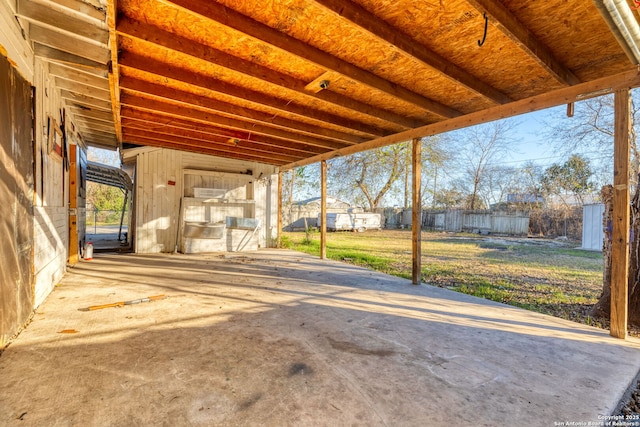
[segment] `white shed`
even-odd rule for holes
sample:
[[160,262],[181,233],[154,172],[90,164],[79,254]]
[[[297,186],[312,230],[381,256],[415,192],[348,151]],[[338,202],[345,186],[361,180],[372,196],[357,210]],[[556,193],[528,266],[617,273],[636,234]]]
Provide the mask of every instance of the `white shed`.
[[582,249],[589,250],[601,251],[603,246],[604,236],[603,224],[604,204],[588,204],[583,206],[583,217],[582,240]]

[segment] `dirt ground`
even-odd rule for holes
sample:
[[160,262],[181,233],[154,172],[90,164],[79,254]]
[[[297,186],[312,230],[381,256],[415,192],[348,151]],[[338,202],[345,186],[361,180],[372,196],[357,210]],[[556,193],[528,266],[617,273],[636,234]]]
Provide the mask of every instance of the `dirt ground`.
[[[596,422],[599,416],[610,414],[640,368],[640,340],[617,341],[602,330],[425,285],[413,286],[406,280],[290,251],[267,250],[252,253],[219,255],[101,255],[72,269],[37,312],[33,321],[0,357],[0,425],[103,426],[159,425],[172,426],[250,425],[477,426],[552,426],[557,421]],[[131,301],[154,295],[167,296],[157,301],[86,311],[87,307],[123,301]]]

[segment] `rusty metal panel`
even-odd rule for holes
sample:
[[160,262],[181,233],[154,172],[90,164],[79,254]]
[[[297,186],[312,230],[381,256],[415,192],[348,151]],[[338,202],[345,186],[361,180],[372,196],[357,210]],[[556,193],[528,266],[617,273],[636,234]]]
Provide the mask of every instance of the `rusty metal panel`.
[[0,159],[2,163],[0,171],[0,348],[27,320],[33,309],[33,211],[33,183],[34,185],[32,126],[33,110],[31,86],[9,63],[6,57],[0,56]]

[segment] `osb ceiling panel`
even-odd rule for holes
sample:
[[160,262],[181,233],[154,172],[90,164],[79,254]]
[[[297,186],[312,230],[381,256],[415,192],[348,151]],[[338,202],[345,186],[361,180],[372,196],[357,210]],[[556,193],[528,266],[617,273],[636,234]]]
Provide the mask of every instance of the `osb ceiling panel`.
[[410,0],[219,0],[122,0],[109,10],[113,75],[111,87],[116,123],[124,144],[162,146],[263,162],[287,168],[382,145],[502,118],[640,84],[637,67],[620,46],[595,3],[602,0],[525,2],[512,0],[428,0],[417,2]]

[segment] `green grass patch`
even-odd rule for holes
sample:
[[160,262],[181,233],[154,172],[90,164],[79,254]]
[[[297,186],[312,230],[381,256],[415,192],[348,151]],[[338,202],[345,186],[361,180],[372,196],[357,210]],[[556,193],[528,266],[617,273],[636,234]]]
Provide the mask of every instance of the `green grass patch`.
[[[422,276],[423,282],[503,303],[583,322],[587,322],[589,307],[596,302],[602,289],[602,274],[603,262],[601,253],[578,250],[549,241],[484,237],[473,235],[422,232]],[[404,278],[411,278],[411,231],[383,230],[360,233],[343,232],[327,233],[327,258],[369,268]],[[320,251],[319,232],[284,233],[281,240],[284,247],[318,256]]]

